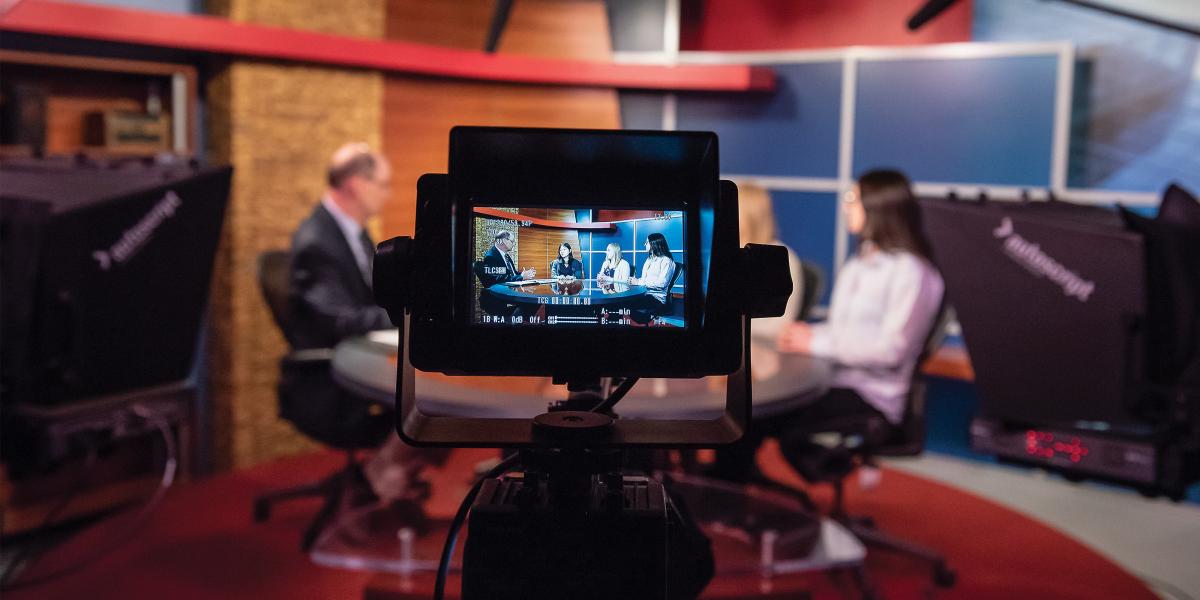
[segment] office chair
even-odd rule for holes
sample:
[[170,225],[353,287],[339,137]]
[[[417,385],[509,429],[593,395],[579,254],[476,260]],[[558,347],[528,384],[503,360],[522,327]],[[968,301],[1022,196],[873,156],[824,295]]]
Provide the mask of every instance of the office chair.
[[847,512],[844,500],[844,480],[861,465],[874,465],[878,457],[916,456],[924,451],[926,432],[926,382],[920,367],[944,340],[946,326],[953,312],[943,303],[926,338],[912,375],[904,417],[898,426],[892,427],[880,416],[851,416],[827,421],[821,431],[810,435],[800,443],[781,443],[780,448],[786,460],[809,482],[827,482],[833,485],[834,499],[830,515],[866,544],[890,549],[931,563],[933,580],[939,587],[952,587],[956,580],[956,573],[947,566],[945,558],[935,551],[879,531],[870,517],[854,517]]
[[801,298],[801,306],[796,318],[799,321],[804,321],[809,318],[824,290],[825,284],[825,273],[816,263],[800,259],[802,281]]
[[666,287],[666,294],[665,301],[661,307],[645,308],[632,310],[631,319],[635,322],[642,324],[649,323],[653,317],[660,316],[670,316],[674,314],[675,304],[674,294],[672,292],[674,286],[684,271],[685,267],[683,263],[674,260],[675,269],[672,276]]
[[[280,361],[280,381],[277,388],[280,417],[288,421],[306,436],[328,446],[344,451],[347,460],[342,468],[318,481],[256,495],[253,506],[254,522],[263,522],[269,519],[272,506],[280,501],[308,497],[320,497],[325,501],[304,532],[301,543],[302,550],[306,553],[345,500],[355,503],[367,503],[376,500],[357,456],[358,450],[378,448],[392,429],[392,415],[377,404],[353,396],[335,386],[329,372],[333,352],[331,348],[290,350]],[[290,264],[288,251],[272,250],[260,254],[257,263],[257,276],[262,293],[276,324],[292,348],[291,309],[288,295]]]

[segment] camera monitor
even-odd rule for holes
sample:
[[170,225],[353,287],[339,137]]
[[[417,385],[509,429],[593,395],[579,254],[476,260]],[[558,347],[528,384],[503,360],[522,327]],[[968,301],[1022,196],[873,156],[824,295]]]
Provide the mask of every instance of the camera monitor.
[[452,375],[550,376],[565,382],[597,381],[602,377],[697,377],[729,374],[725,417],[710,421],[618,421],[604,445],[710,445],[736,441],[749,417],[748,317],[780,315],[791,291],[785,249],[766,246],[739,247],[736,185],[718,179],[717,136],[709,132],[681,132],[455,127],[450,134],[449,174],[426,174],[418,180],[415,236],[384,241],[377,251],[374,272],[376,298],[402,330],[397,402],[400,434],[410,443],[491,446],[540,445],[527,420],[467,418],[427,415],[414,408],[412,368]]

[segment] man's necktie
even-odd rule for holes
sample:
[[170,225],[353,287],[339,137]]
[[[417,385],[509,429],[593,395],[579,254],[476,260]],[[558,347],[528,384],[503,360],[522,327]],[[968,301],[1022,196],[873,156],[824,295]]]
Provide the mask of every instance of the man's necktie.
[[366,259],[365,264],[359,265],[364,277],[369,287],[372,286],[372,272],[373,260],[375,252],[375,246],[365,228],[360,235],[360,242],[365,252]]

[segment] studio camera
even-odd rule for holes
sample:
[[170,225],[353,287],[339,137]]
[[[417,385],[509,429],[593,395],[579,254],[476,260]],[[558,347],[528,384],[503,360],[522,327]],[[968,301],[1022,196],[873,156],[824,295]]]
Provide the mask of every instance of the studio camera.
[[[513,452],[471,490],[450,530],[437,581],[441,592],[458,528],[469,522],[463,566],[463,598],[688,598],[698,596],[713,574],[712,555],[707,540],[661,482],[636,468],[653,449],[716,447],[739,440],[750,422],[750,318],[782,315],[792,286],[784,247],[738,244],[737,186],[719,179],[718,139],[714,133],[457,127],[450,132],[449,173],[424,175],[418,182],[415,235],[383,241],[375,256],[374,291],[401,332],[397,389],[397,432],[415,446],[499,447]],[[458,376],[542,376],[567,385],[567,397],[549,403],[546,412],[529,420],[423,413],[414,398],[414,369]],[[699,420],[620,419],[619,401],[641,377],[695,378],[727,375],[725,410],[718,418]]]

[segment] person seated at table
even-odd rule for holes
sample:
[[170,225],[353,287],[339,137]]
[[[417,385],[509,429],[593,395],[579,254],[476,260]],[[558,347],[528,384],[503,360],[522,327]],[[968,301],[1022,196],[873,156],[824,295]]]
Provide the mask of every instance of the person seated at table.
[[573,277],[578,279],[582,279],[586,277],[583,269],[583,265],[581,261],[573,257],[573,248],[568,242],[564,242],[559,246],[558,253],[558,258],[551,263],[550,270],[552,277]]
[[375,303],[371,289],[371,270],[375,247],[366,230],[366,222],[381,211],[390,196],[390,168],[383,156],[373,153],[365,143],[346,144],[334,153],[326,170],[327,190],[308,217],[301,223],[292,238],[289,284],[289,301],[295,314],[292,325],[296,349],[327,348],[335,345],[344,338],[393,327],[387,312]]
[[748,184],[739,186],[738,192],[740,245],[752,244],[766,244],[783,246],[787,251],[793,288],[782,316],[778,317],[753,319],[751,330],[755,338],[761,338],[773,344],[785,328],[796,321],[803,301],[803,281],[801,263],[795,253],[778,239],[778,231],[770,192],[762,187]]
[[[301,223],[292,238],[288,298],[295,316],[288,323],[295,350],[333,347],[344,339],[394,327],[386,311],[375,303],[372,292],[373,243],[366,230],[367,221],[380,212],[390,197],[390,168],[387,160],[364,143],[349,143],[336,150],[326,169],[327,190],[308,218]],[[419,477],[426,464],[441,464],[445,452],[417,451],[393,434],[363,468],[370,491],[359,496],[375,495],[382,504],[398,507],[408,516],[425,491]],[[345,393],[334,381],[330,372],[307,373],[281,372],[281,385],[304,389],[304,401],[288,408],[292,423],[305,423],[317,430],[362,421],[379,409]]]
[[503,230],[494,233],[494,243],[475,266],[475,272],[480,281],[486,288],[495,284],[533,279],[535,275],[535,269],[529,268],[518,272],[515,264],[509,253],[513,251],[516,243],[511,232]]
[[878,414],[895,426],[902,421],[912,373],[926,337],[941,306],[944,283],[932,260],[930,246],[921,224],[920,211],[907,177],[896,170],[875,170],[862,175],[853,189],[844,195],[843,204],[848,230],[860,238],[858,251],[839,271],[833,293],[827,322],[817,324],[791,323],[782,331],[777,344],[781,351],[807,354],[831,360],[836,366],[829,391],[799,409],[768,419],[755,421],[743,441],[719,452],[711,475],[741,481],[753,473],[755,453],[766,435],[778,436],[787,456],[797,456],[812,433],[818,432],[829,419]]
[[630,264],[623,258],[623,254],[620,245],[614,242],[607,245],[606,250],[606,257],[599,270],[596,277],[597,281],[604,284],[619,283],[628,283],[630,278],[631,270]]
[[674,260],[665,238],[661,233],[652,233],[647,236],[645,244],[646,250],[649,256],[642,266],[641,277],[630,278],[629,282],[634,285],[642,285],[648,288],[647,296],[661,304],[666,304],[666,294],[670,292],[667,288],[670,284],[676,268]]

